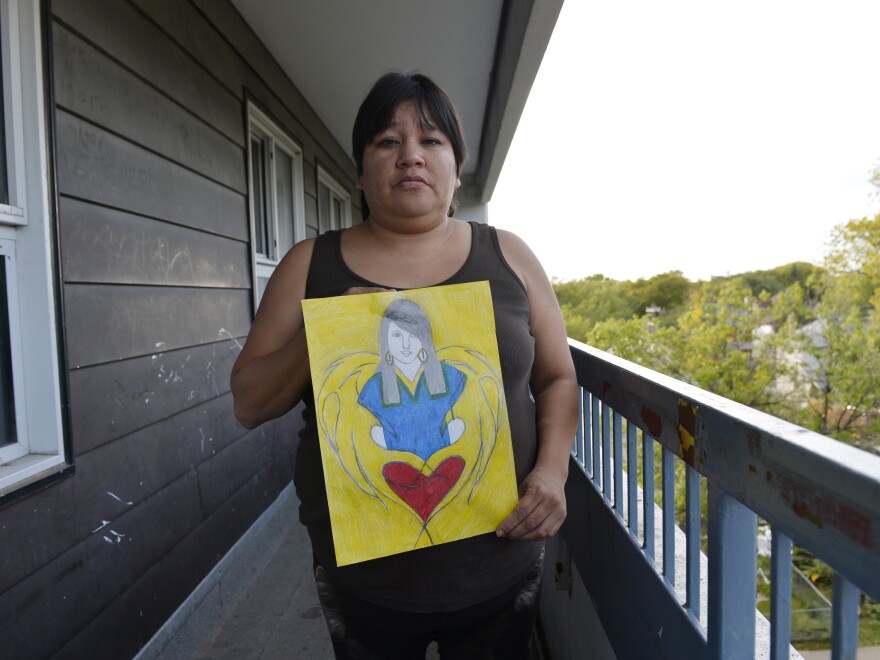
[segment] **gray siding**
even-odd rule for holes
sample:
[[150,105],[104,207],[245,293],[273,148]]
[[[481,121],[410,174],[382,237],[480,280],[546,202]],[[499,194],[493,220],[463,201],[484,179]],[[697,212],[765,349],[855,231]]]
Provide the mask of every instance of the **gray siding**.
[[357,199],[354,168],[348,157],[230,4],[221,0],[54,0],[48,21],[52,55],[58,218],[64,328],[68,367],[68,403],[75,474],[0,509],[5,549],[0,555],[0,645],[4,657],[124,658],[133,656],[291,479],[300,418],[297,411],[250,432],[241,428],[232,417],[228,375],[252,319],[251,262],[246,163],[246,98],[256,102],[303,147],[307,222],[316,225],[315,171],[318,161]]

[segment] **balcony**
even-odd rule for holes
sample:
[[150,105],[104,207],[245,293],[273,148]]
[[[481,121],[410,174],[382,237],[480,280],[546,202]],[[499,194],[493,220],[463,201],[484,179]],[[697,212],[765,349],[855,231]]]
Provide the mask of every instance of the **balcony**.
[[[541,616],[542,654],[554,658],[682,659],[799,658],[790,646],[792,543],[799,544],[835,570],[832,610],[832,659],[856,658],[860,592],[880,598],[880,458],[575,342],[570,342],[581,392],[582,411],[567,487],[569,515],[559,538],[550,544]],[[294,519],[296,501],[289,488],[255,528],[194,594],[188,610],[157,635],[140,657],[257,657],[270,659],[308,649],[306,657],[332,657],[310,576],[310,553],[306,536]],[[770,530],[770,620],[756,611],[758,517]],[[684,528],[676,526],[675,479],[685,483]],[[707,525],[701,518],[701,493],[707,489]]]
[[[798,656],[790,648],[792,541],[835,569],[832,613],[832,658],[856,657],[859,598],[861,590],[876,599],[880,593],[880,458],[575,342],[570,342],[581,391],[582,412],[567,488],[569,512],[557,550],[556,585],[546,585],[542,620],[552,657],[574,657],[571,638],[583,633],[584,621],[576,623],[563,611],[581,582],[588,597],[585,611],[598,621],[616,658],[785,658]],[[771,532],[771,620],[780,622],[771,626],[756,610],[757,528],[759,515]],[[677,528],[674,498],[676,473],[685,481],[684,530]],[[701,488],[708,488],[707,526],[701,519]],[[707,528],[707,553],[701,553],[702,530]]]

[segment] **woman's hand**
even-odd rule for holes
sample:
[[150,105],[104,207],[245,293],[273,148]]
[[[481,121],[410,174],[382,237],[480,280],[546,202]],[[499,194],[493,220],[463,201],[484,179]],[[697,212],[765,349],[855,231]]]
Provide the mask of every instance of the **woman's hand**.
[[544,540],[554,535],[564,522],[566,515],[566,502],[564,488],[567,474],[560,474],[538,466],[525,478],[519,488],[520,500],[512,512],[499,526],[496,532],[497,536],[520,540]]
[[535,466],[520,486],[520,500],[513,512],[497,529],[499,536],[528,540],[545,539],[557,532],[566,515],[564,489],[577,422],[578,409],[577,380],[566,336],[564,322],[551,285],[538,260],[522,240],[510,233],[499,230],[498,237],[503,253],[523,283],[529,299],[529,322],[531,333],[535,340],[535,358],[533,363],[530,386],[535,401],[538,448]]

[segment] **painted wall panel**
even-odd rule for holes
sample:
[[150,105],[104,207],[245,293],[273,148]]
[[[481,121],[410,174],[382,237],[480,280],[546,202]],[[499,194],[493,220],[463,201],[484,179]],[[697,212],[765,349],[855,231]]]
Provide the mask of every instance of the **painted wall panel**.
[[113,283],[235,288],[249,289],[251,284],[250,249],[246,243],[62,196],[60,200],[60,221],[64,251],[62,256],[65,280],[74,283]]
[[[29,499],[27,507],[14,507],[4,518],[4,524],[11,528],[41,529],[40,533],[23,535],[19,542],[20,554],[3,553],[1,560],[0,593],[96,534],[109,535],[112,541],[116,538],[110,531],[121,517],[140,507],[152,508],[154,496],[204,463],[215,459],[220,452],[248,433],[233,421],[228,413],[232,398],[226,395],[180,413],[160,424],[155,424],[76,457],[76,478],[66,481],[62,492],[47,490]],[[253,469],[252,462],[244,461],[238,469]],[[200,517],[209,511],[200,505]],[[139,546],[131,552],[140,552],[143,546]]]
[[[198,526],[201,513],[195,475],[191,473],[154,495],[149,506],[134,507],[112,521],[112,525],[94,534],[4,593],[0,601],[0,647],[8,658],[49,658],[59,645],[59,640],[68,639],[95,617],[136,579],[158,561],[194,528]],[[113,531],[126,536],[116,536]]]
[[170,97],[238,144],[244,146],[244,126],[240,100],[188,56],[160,29],[129,3],[122,0],[55,0],[52,4],[53,14],[81,36]]
[[272,434],[269,429],[259,427],[249,433],[239,441],[222,449],[223,456],[217,455],[217,459],[207,461],[197,467],[200,497],[205,512],[211,512],[217,509],[252,477],[252,466],[261,466],[269,464],[269,441]]
[[24,500],[6,507],[0,513],[0,527],[4,527],[4,534],[15,535],[15,542],[4,545],[4,552],[0,553],[0,601],[7,598],[6,591],[25,579],[59,554],[62,550],[70,547],[83,537],[76,534],[73,513],[75,506],[75,479],[65,479],[52,486],[31,495]]
[[208,72],[241,101],[243,97],[241,78],[243,69],[252,69],[252,65],[242,60],[230,46],[225,36],[215,29],[199,10],[189,2],[169,2],[165,0],[132,0],[132,4],[137,6],[146,16],[164,31],[196,62]]
[[243,290],[91,285],[67,285],[64,290],[67,313],[68,358],[72,369],[127,358],[146,355],[246,335],[250,324],[250,292]]
[[246,203],[244,196],[61,110],[56,113],[58,186],[60,193],[207,231],[243,241],[249,237]]
[[57,104],[65,109],[241,193],[246,194],[246,179],[243,166],[243,148],[191,113],[189,109],[175,102],[60,25],[54,31],[53,45],[56,65],[55,93]]
[[79,455],[107,442],[222,395],[222,408],[215,413],[230,418],[231,403],[228,397],[231,367],[238,354],[237,340],[228,340],[143,356],[76,370],[70,373],[70,403],[74,454]]

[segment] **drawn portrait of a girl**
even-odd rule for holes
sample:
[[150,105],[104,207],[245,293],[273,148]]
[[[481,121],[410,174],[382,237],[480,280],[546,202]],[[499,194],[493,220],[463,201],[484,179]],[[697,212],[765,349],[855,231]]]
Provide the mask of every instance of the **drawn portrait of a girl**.
[[380,360],[375,373],[367,382],[359,395],[358,403],[371,413],[379,423],[371,427],[370,436],[374,443],[384,448],[410,452],[425,460],[441,448],[449,446],[461,438],[465,430],[465,422],[454,414],[454,407],[464,389],[468,377],[454,366],[437,359],[430,322],[422,308],[417,303],[407,300],[396,300],[386,308],[379,333]]

